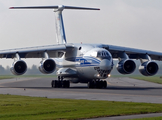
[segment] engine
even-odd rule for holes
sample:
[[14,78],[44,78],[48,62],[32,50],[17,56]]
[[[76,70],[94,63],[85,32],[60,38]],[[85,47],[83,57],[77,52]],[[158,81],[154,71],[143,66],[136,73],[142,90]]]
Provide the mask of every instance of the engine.
[[136,67],[136,65],[134,61],[129,59],[124,59],[126,60],[121,60],[117,65],[117,69],[119,73],[124,74],[129,74],[133,73]]
[[25,62],[21,60],[17,60],[19,61],[14,61],[10,69],[13,74],[16,75],[20,75],[24,74],[27,70],[27,66]]
[[142,63],[140,67],[139,68],[140,73],[145,76],[150,76],[154,75],[158,72],[159,68],[156,62],[152,61],[149,61]]
[[56,68],[56,64],[54,60],[52,59],[45,59],[41,61],[40,64],[39,68],[40,72],[44,73],[45,74],[49,74],[54,72]]

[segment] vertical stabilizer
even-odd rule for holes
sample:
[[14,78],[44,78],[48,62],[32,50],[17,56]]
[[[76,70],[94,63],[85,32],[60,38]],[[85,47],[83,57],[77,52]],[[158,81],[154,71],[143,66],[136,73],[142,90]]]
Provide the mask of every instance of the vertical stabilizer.
[[66,37],[65,32],[63,19],[62,14],[63,9],[64,11],[64,6],[60,5],[62,6],[58,6],[58,9],[54,10],[55,14],[56,21],[55,19],[56,27],[56,40],[57,44],[66,44]]
[[86,10],[101,10],[97,8],[92,8],[80,7],[66,6],[60,5],[58,6],[38,6],[22,7],[10,7],[10,9],[54,9],[54,10],[56,17],[56,22],[55,20],[56,24],[56,38],[57,44],[65,44],[67,43],[66,38],[64,26],[62,14],[62,11],[65,9],[71,9]]

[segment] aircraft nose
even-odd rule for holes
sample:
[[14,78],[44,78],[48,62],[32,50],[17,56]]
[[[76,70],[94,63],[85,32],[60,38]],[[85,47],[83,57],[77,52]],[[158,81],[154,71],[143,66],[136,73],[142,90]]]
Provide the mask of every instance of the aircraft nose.
[[100,62],[100,68],[106,70],[110,70],[112,67],[112,60],[104,59]]

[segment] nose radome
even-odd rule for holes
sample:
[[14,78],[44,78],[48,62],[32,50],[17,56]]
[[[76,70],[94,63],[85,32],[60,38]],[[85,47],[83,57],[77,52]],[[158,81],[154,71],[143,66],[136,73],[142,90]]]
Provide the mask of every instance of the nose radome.
[[104,59],[100,62],[100,68],[107,70],[107,69],[111,69],[111,66],[112,62],[110,60]]

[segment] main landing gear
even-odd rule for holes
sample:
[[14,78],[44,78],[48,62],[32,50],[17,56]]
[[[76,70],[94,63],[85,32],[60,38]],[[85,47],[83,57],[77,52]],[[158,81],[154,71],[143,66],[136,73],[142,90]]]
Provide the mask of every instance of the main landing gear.
[[52,80],[51,85],[53,88],[69,88],[70,86],[70,81],[64,80],[63,81],[63,77],[58,76],[58,80]]
[[88,82],[88,88],[107,88],[107,82],[105,81],[101,81],[103,80],[99,81],[101,80],[96,80]]

